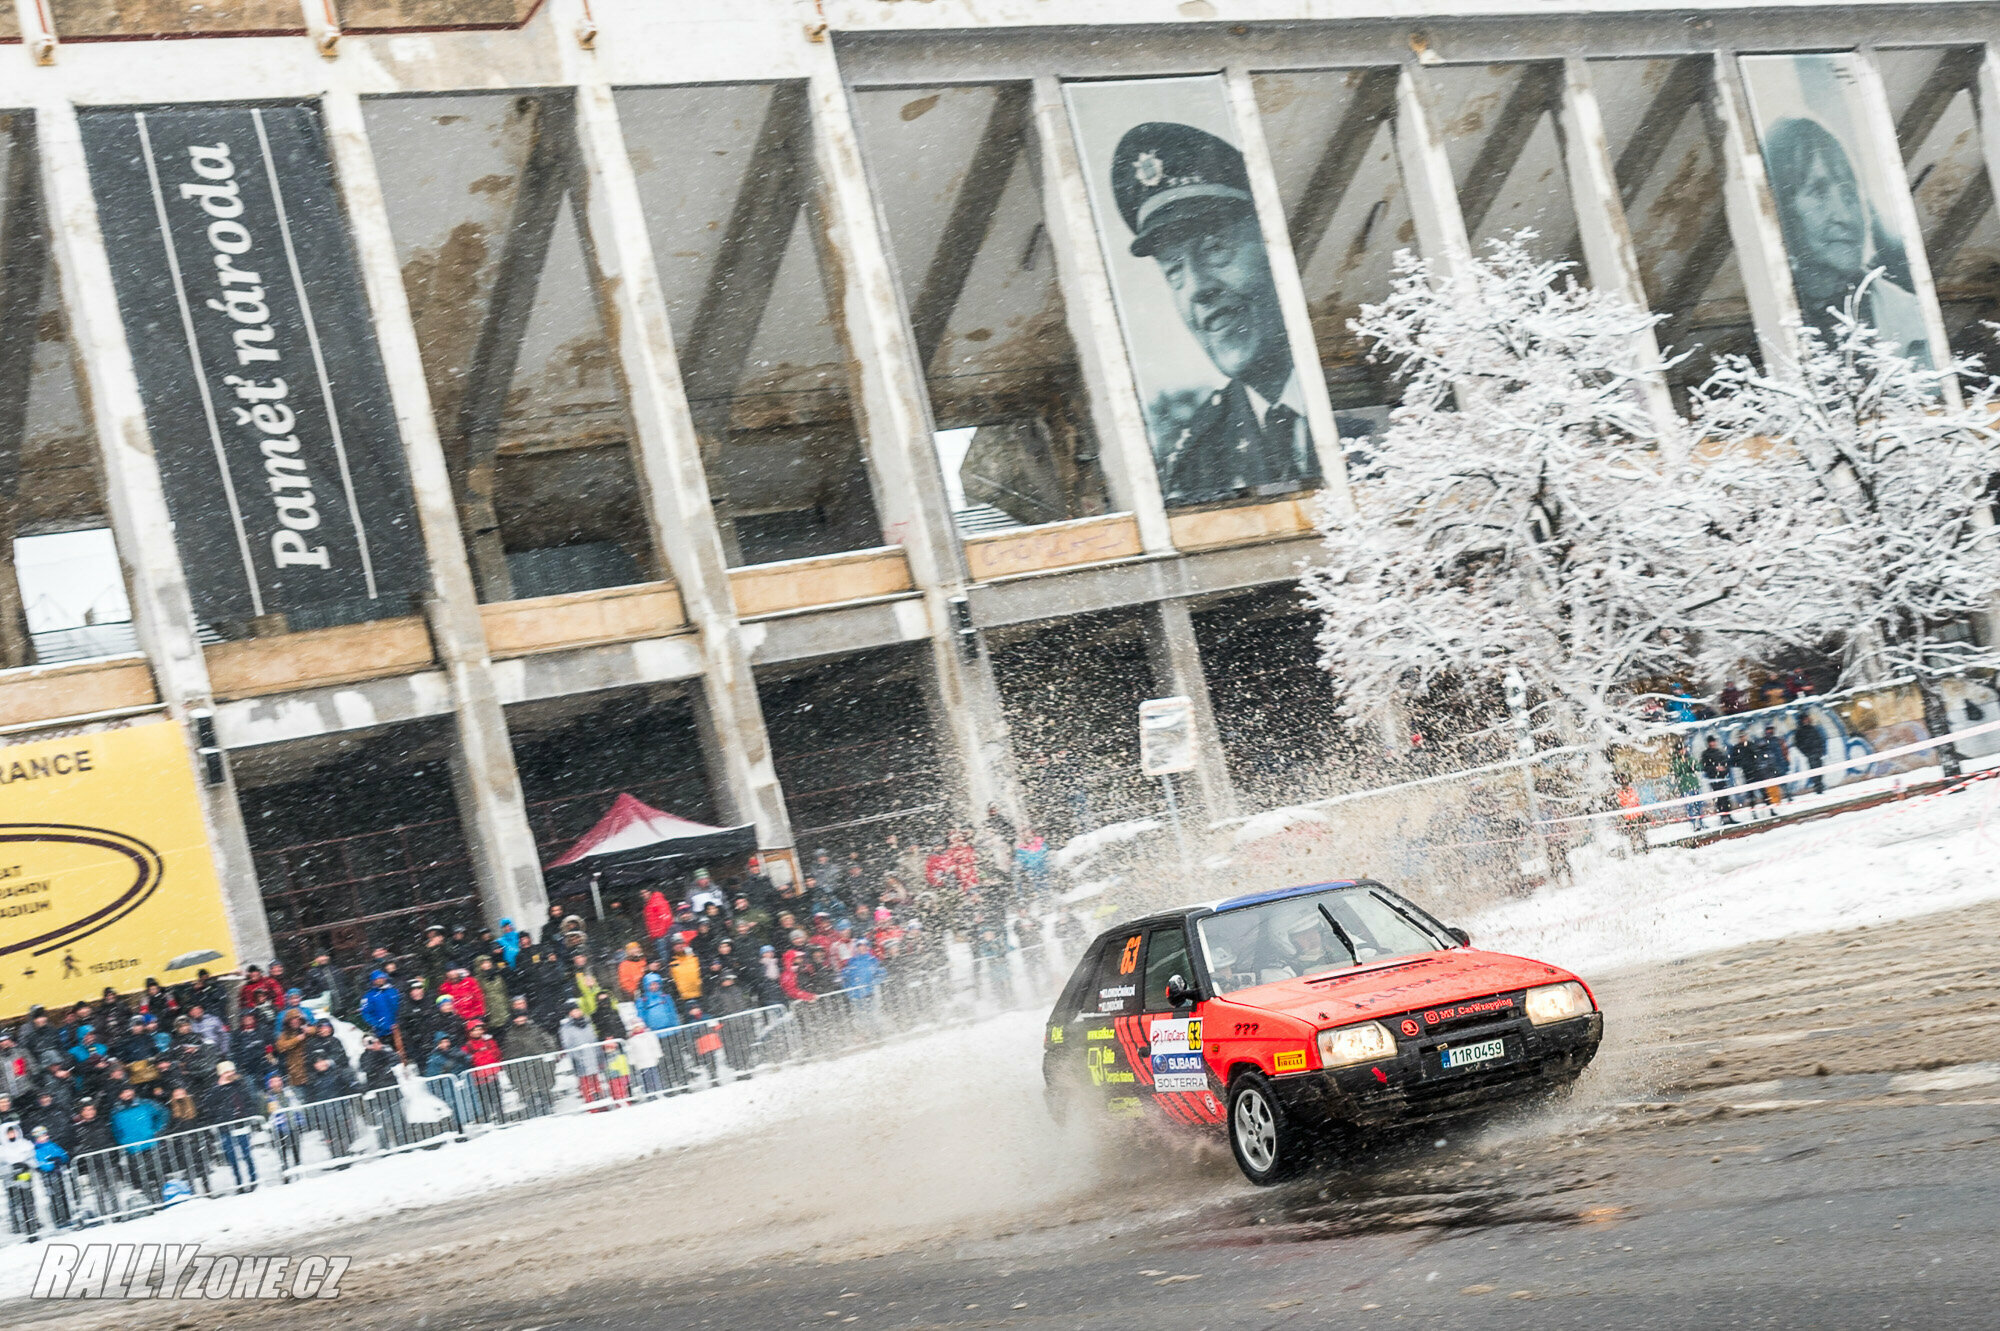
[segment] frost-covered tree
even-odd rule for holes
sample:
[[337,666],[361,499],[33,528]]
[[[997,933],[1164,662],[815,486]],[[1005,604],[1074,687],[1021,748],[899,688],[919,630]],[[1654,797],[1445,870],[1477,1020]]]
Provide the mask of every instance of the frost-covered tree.
[[1745,512],[1759,534],[1742,555],[1760,558],[1759,629],[1775,640],[1804,643],[1842,639],[1849,678],[1876,679],[1898,672],[2000,664],[2000,653],[1965,640],[1960,625],[1987,611],[2000,591],[2000,533],[1994,529],[1986,486],[2000,471],[2000,428],[1996,428],[1996,383],[1972,360],[1958,360],[1938,370],[1913,362],[1856,315],[1867,281],[1825,334],[1803,327],[1797,376],[1768,375],[1741,357],[1725,357],[1694,398],[1694,421],[1713,457],[1704,469],[1707,488]]
[[1573,734],[1597,740],[1631,734],[1643,724],[1633,681],[1678,674],[1689,665],[1696,630],[1718,627],[1734,586],[1718,575],[1730,535],[1688,462],[1683,440],[1659,440],[1633,379],[1660,366],[1637,364],[1634,339],[1658,317],[1573,281],[1565,263],[1536,260],[1516,237],[1494,242],[1464,273],[1445,280],[1404,252],[1388,300],[1365,308],[1353,326],[1406,382],[1403,399],[1354,482],[1355,515],[1323,511],[1324,552],[1303,583],[1322,620],[1322,663],[1340,679],[1350,710],[1364,716],[1425,691],[1440,678],[1493,679],[1512,664]]

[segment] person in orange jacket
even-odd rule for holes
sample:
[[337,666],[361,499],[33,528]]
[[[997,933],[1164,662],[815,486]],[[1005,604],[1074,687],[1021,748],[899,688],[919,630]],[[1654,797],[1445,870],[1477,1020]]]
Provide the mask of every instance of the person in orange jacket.
[[626,999],[636,999],[639,984],[646,971],[647,964],[645,955],[639,943],[635,941],[627,943],[617,971],[617,982],[620,990]]

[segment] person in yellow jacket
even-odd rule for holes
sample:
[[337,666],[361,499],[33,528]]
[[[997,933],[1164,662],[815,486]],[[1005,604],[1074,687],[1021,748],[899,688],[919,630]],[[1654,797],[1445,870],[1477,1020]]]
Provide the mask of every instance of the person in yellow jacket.
[[673,958],[669,964],[669,977],[680,999],[685,1003],[699,999],[702,992],[701,966],[699,959],[688,944],[682,943],[676,946]]

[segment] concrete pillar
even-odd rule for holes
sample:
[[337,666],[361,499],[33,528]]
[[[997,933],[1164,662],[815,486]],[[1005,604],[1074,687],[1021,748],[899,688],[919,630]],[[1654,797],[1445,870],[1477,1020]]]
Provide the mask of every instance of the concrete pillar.
[[1715,156],[1722,167],[1724,202],[1731,240],[1749,302],[1765,369],[1775,376],[1794,374],[1797,357],[1796,331],[1800,316],[1775,203],[1769,186],[1734,51],[1722,50],[1715,53],[1709,97],[1703,103]]
[[1402,182],[1408,195],[1420,253],[1429,263],[1434,276],[1445,278],[1464,272],[1473,255],[1452,171],[1439,131],[1434,93],[1422,71],[1414,62],[1405,62],[1399,77],[1393,134]]
[[1973,87],[1973,104],[1979,131],[1980,146],[1990,188],[1996,200],[2000,200],[2000,47],[1987,44]]
[[1280,187],[1272,164],[1251,75],[1247,69],[1235,66],[1226,73],[1226,84],[1269,261],[1293,353],[1294,371],[1301,386],[1307,421],[1321,469],[1325,491],[1334,511],[1346,518],[1353,515],[1353,501],[1308,304],[1286,220]]
[[634,435],[633,455],[655,544],[678,586],[689,621],[701,634],[705,665],[701,704],[703,745],[723,779],[714,794],[735,820],[755,823],[760,848],[788,849],[794,842],[785,801],[774,767],[755,680],[733,605],[727,562],[710,497],[697,434],[679,371],[671,327],[637,183],[626,151],[615,99],[598,68],[595,53],[579,48],[572,55],[578,77],[576,121],[585,187],[584,226],[597,269],[595,274],[628,392]]
[[334,164],[347,213],[406,456],[415,508],[426,546],[432,588],[425,607],[433,643],[453,696],[456,737],[453,768],[458,808],[488,920],[542,921],[548,912],[538,850],[530,830],[503,709],[495,688],[472,576],[458,525],[454,491],[439,437],[389,219],[358,94],[345,89],[330,91],[321,102]]
[[1238,798],[1227,768],[1188,602],[1183,599],[1170,599],[1149,604],[1144,620],[1148,653],[1160,696],[1186,696],[1191,700],[1197,765],[1192,775],[1205,817],[1211,821],[1233,817],[1238,813]]
[[[1859,129],[1873,140],[1871,148],[1891,179],[1883,204],[1890,215],[1886,220],[1903,237],[1912,281],[1912,292],[1920,305],[1934,365],[1943,366],[1951,360],[1952,352],[1923,235],[1923,230],[1902,164],[1904,159],[1883,81],[1872,49],[1865,49],[1855,57],[1863,114]],[[1959,405],[1956,377],[1947,378],[1942,388],[1950,405]]]
[[922,591],[939,708],[949,722],[965,807],[976,816],[995,802],[1018,821],[1022,811],[1008,734],[992,664],[963,595],[969,577],[937,457],[922,377],[863,164],[846,88],[829,51],[808,80],[815,172],[810,208],[829,304],[845,334],[861,421],[887,537],[904,547],[914,583]]
[[[1566,58],[1558,124],[1583,255],[1593,288],[1618,296],[1641,310],[1650,310],[1595,89],[1589,60]],[[1661,359],[1656,331],[1650,325],[1630,337],[1636,388],[1660,441],[1675,441],[1684,434],[1660,365]]]
[[[76,112],[66,98],[41,99],[35,109],[48,220],[59,283],[103,463],[104,491],[115,541],[126,570],[135,630],[170,716],[185,727],[190,712],[212,707],[212,693],[184,570],[181,562],[93,198]],[[274,949],[234,781],[208,786],[190,736],[188,760],[194,773],[236,953],[244,964],[270,961]]]
[[1053,76],[1040,76],[1032,84],[1032,122],[1044,213],[1065,305],[1066,321],[1079,358],[1113,506],[1135,516],[1143,549],[1158,555],[1174,551],[1148,429],[1130,365],[1060,82]]

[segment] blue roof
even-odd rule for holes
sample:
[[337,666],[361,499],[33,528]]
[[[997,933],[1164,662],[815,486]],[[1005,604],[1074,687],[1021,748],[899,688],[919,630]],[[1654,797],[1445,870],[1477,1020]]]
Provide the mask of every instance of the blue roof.
[[1228,899],[1217,903],[1213,908],[1217,913],[1235,909],[1333,889],[1357,886],[1357,880],[1338,880],[1290,887]]

